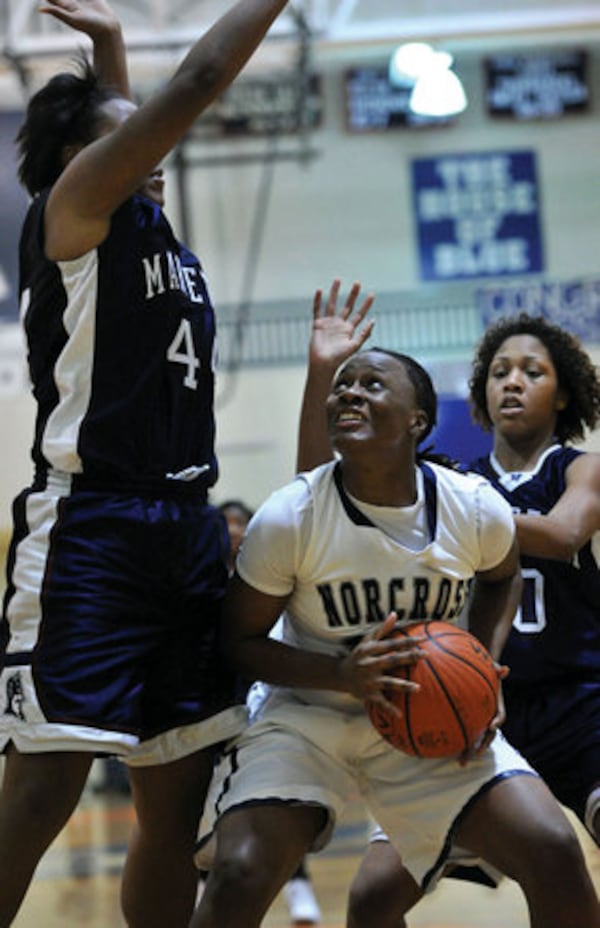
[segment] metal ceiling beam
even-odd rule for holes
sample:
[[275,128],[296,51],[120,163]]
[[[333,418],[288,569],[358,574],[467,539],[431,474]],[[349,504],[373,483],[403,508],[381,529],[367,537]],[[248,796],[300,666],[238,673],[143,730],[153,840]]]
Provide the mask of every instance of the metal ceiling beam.
[[[499,0],[496,6],[488,2],[484,11],[448,14],[448,5],[442,2],[413,8],[421,11],[402,15],[378,15],[362,0],[295,0],[291,5],[303,13],[314,35],[326,43],[364,42],[426,37],[439,39],[541,31],[580,31],[584,33],[591,28],[600,30],[600,3],[574,4],[564,0],[547,4],[543,7],[525,4],[519,9],[506,9]],[[187,45],[213,23],[223,11],[223,0],[178,0],[112,0],[113,7],[122,20],[128,45],[133,48],[150,44]],[[3,0],[7,5],[6,22],[0,42],[18,54],[59,53],[74,46],[74,36],[65,27],[48,16],[39,14],[37,0]],[[293,15],[284,11],[269,32],[270,39],[292,37],[294,32]],[[389,7],[403,6],[389,0]]]

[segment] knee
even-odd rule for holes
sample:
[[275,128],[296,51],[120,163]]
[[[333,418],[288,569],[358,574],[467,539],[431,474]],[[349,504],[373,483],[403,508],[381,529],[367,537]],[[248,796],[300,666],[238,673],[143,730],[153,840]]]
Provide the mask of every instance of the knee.
[[404,915],[416,901],[413,886],[408,884],[401,874],[390,874],[372,869],[363,869],[355,878],[349,891],[347,928],[371,928],[374,924],[381,928],[401,928],[405,927]]
[[276,876],[268,866],[260,863],[260,855],[253,853],[250,843],[243,843],[233,851],[215,860],[214,864],[210,871],[209,883],[207,887],[213,900],[218,900],[220,906],[231,904],[238,908],[241,899],[261,899],[268,894]]
[[[576,833],[566,817],[546,825],[538,834],[534,847],[524,845],[517,864],[518,871],[515,877],[521,884],[526,885],[543,879],[545,886],[554,886],[558,892],[572,880],[577,880],[578,876],[584,878],[587,872],[582,849]],[[564,879],[569,875],[569,880]]]

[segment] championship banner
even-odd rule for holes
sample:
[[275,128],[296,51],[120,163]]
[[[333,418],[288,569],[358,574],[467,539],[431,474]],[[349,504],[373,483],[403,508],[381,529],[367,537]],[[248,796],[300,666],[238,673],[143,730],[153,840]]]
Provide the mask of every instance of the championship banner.
[[544,267],[540,221],[536,157],[533,151],[516,151],[448,155],[412,160],[413,193],[421,277],[424,281],[443,281],[539,273]]

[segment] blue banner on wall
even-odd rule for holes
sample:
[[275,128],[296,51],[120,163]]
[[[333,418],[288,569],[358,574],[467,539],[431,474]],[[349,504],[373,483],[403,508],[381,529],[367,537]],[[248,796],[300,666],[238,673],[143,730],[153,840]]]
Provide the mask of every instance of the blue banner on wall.
[[581,280],[559,281],[519,281],[502,285],[487,285],[475,292],[475,302],[485,328],[500,318],[524,312],[534,316],[541,315],[553,323],[562,326],[584,341],[600,343],[600,278],[588,278]]
[[441,281],[537,273],[543,270],[543,250],[540,224],[536,158],[533,151],[515,151],[448,155],[414,160],[412,164],[413,191],[421,275],[424,281]]

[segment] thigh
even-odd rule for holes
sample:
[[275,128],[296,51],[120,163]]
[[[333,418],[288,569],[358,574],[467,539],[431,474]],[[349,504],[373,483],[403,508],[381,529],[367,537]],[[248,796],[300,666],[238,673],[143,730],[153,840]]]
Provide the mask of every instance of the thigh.
[[487,749],[474,757],[466,766],[461,766],[457,758],[427,759],[412,757],[391,749],[372,759],[367,765],[368,789],[365,794],[370,812],[399,851],[405,865],[415,880],[427,891],[441,875],[455,836],[455,830],[465,810],[497,782],[508,776],[518,775],[527,780],[538,779],[528,763],[498,734]]
[[0,813],[0,830],[14,849],[21,840],[29,842],[32,846],[41,843],[42,847],[53,838],[68,820],[79,800],[87,779],[93,756],[85,753],[57,752],[24,754],[11,747],[6,754],[2,783]]
[[546,858],[550,859],[560,844],[570,844],[576,837],[573,829],[565,814],[548,788],[540,778],[526,776],[510,776],[497,782],[475,799],[458,822],[454,835],[457,844],[488,861],[506,875],[521,881],[525,874],[537,869],[542,874]]
[[[264,718],[252,724],[240,737],[229,744],[218,760],[210,787],[199,831],[197,865],[209,869],[214,845],[213,837],[217,821],[227,819],[233,809],[268,804],[275,798],[279,805],[316,807],[326,811],[321,818],[322,826],[310,849],[314,851],[320,850],[330,838],[336,821],[349,799],[358,790],[355,778],[336,757],[319,748],[296,730],[283,722],[283,717],[294,717],[295,708],[285,709],[277,715],[277,720]],[[318,708],[311,714],[315,731],[320,727]]]
[[213,750],[206,750],[191,754],[174,762],[157,766],[139,767],[129,767],[129,773],[133,799],[140,828],[166,834],[184,834],[194,842],[213,767]]

